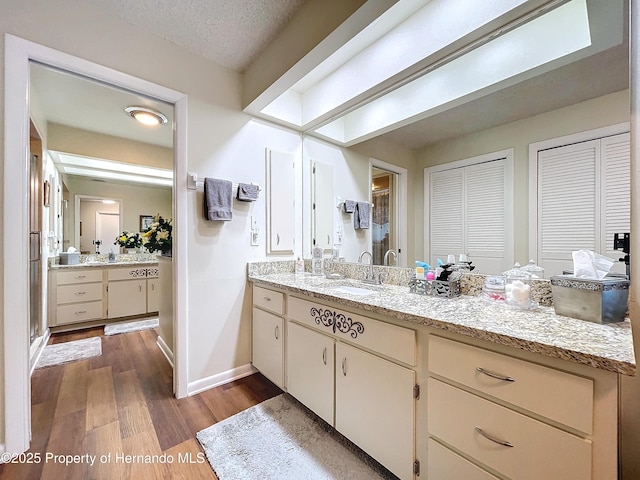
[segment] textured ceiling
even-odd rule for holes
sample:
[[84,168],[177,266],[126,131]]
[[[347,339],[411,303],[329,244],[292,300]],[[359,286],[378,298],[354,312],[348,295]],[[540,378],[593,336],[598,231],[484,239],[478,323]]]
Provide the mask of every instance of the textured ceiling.
[[98,0],[84,0],[106,13],[118,17],[131,24],[145,29],[160,37],[229,68],[240,72],[244,71],[247,67],[271,41],[289,20],[293,14],[307,0]]

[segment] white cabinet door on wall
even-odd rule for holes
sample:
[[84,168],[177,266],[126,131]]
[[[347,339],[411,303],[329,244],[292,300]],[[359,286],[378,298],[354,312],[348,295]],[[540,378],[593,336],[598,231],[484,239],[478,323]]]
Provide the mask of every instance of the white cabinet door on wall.
[[289,321],[287,333],[287,391],[323,419],[330,425],[334,425],[334,348],[335,340],[329,337]]
[[375,458],[393,473],[403,480],[413,478],[415,401],[413,397],[413,390],[415,383],[415,372],[354,347],[338,342],[336,346],[336,382],[335,428],[361,448]]
[[313,247],[318,246],[325,250],[332,249],[333,245],[333,235],[334,213],[336,209],[333,191],[333,166],[315,161],[313,169]]
[[268,241],[267,253],[279,254],[294,253],[295,227],[295,159],[293,154],[275,151],[267,149],[267,185],[268,189],[267,196],[267,237]]

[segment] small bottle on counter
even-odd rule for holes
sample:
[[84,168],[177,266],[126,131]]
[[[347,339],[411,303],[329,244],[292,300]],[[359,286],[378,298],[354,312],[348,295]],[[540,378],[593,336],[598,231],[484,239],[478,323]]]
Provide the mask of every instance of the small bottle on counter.
[[304,259],[303,261],[299,256],[295,262],[295,274],[298,275],[303,275],[304,273]]

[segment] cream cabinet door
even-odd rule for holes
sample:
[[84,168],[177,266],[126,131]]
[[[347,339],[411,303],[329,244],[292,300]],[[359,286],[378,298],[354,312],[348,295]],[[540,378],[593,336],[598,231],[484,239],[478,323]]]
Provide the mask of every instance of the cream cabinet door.
[[159,280],[157,277],[152,279],[147,279],[147,313],[158,312],[159,310],[160,291]]
[[334,426],[334,350],[335,340],[330,337],[316,332],[292,322],[289,322],[287,332],[287,389],[289,393],[328,423]]
[[295,229],[295,158],[293,154],[271,150],[267,150],[267,177],[268,193],[267,224],[269,229],[268,236],[268,253],[293,253],[294,249]]
[[415,456],[415,434],[414,430],[415,404],[413,393],[415,382],[415,372],[354,347],[338,342],[336,346],[335,409],[335,428],[373,457],[402,480],[412,479]]
[[145,314],[147,311],[147,287],[145,277],[140,279],[111,282],[108,283],[108,318],[115,318]]
[[278,386],[284,388],[283,356],[284,358],[284,322],[282,318],[254,307],[253,310],[253,333],[252,337],[253,365],[266,377]]

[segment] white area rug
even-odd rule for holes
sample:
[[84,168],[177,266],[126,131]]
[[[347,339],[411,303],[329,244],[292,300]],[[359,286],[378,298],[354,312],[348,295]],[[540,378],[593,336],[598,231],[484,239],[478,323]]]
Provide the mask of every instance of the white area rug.
[[204,448],[208,459],[219,480],[321,480],[345,480],[369,480],[394,478],[315,416],[286,394],[282,394],[211,426],[197,433],[197,438]]
[[85,359],[102,355],[101,337],[92,337],[84,339],[57,344],[48,345],[44,348],[35,368],[40,368],[67,363],[73,361]]
[[155,328],[159,326],[159,320],[156,316],[156,318],[149,319],[122,323],[118,323],[110,325],[106,325],[104,329],[104,335],[113,335],[132,332],[149,329]]

